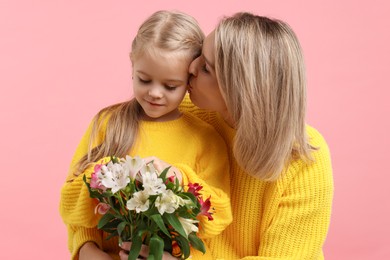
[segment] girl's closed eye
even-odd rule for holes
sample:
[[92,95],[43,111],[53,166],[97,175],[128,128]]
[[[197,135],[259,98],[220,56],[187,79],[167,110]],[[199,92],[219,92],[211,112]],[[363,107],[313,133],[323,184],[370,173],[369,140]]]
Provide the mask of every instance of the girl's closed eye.
[[172,91],[176,90],[177,86],[169,85],[165,85],[165,87],[168,91]]
[[146,80],[139,77],[138,76],[138,81],[139,79],[140,83],[145,84],[147,84],[151,82],[151,80]]

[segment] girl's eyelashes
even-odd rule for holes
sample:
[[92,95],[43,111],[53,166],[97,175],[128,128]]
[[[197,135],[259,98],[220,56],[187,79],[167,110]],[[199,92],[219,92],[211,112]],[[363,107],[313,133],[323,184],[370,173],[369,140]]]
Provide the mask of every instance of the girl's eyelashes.
[[169,91],[173,91],[178,87],[175,86],[165,85],[165,88]]
[[[178,86],[168,85],[164,85],[165,89],[169,91],[174,91],[177,87]],[[142,84],[149,84],[153,81],[151,80],[145,80],[139,77],[138,78],[139,82]]]
[[139,81],[144,84],[146,84],[151,83],[151,80],[145,80],[139,77],[138,76]]

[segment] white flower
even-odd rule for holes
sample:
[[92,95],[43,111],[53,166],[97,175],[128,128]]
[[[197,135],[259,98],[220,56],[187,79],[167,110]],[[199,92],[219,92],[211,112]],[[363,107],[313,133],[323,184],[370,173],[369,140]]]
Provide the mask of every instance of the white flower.
[[136,175],[141,169],[144,165],[143,161],[139,156],[133,157],[127,155],[125,159],[122,159],[122,163],[124,170],[125,173],[129,175],[130,179],[134,180],[134,179]]
[[169,213],[173,213],[179,206],[183,206],[185,203],[183,199],[175,194],[170,190],[166,190],[166,192],[161,194],[156,200],[155,202],[155,206],[156,206],[160,214],[162,215],[166,212]]
[[128,200],[126,205],[129,210],[136,210],[137,213],[146,211],[149,207],[149,195],[144,191],[134,192],[132,199]]
[[101,169],[101,173],[99,177],[101,178],[101,183],[107,188],[111,188],[112,193],[115,193],[120,190],[125,188],[126,186],[130,181],[129,176],[125,173],[123,168],[121,164],[119,164],[110,162],[106,165],[103,165]]
[[142,165],[141,169],[140,170],[141,175],[145,174],[147,172],[153,173],[157,173],[157,171],[154,166],[153,163],[150,163]]
[[194,224],[199,222],[198,220],[188,219],[180,217],[178,217],[178,219],[182,225],[185,232],[187,236],[187,238],[189,234],[193,232],[198,232],[198,227],[195,225]]
[[144,171],[146,172],[142,173],[142,183],[145,193],[146,191],[148,195],[157,195],[165,192],[166,188],[165,184],[164,184],[162,179],[157,176],[156,172]]

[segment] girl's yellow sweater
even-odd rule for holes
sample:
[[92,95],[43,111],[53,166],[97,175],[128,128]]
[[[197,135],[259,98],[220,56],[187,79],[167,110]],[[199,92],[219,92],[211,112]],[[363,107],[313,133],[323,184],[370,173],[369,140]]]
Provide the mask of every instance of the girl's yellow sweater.
[[[183,174],[184,185],[190,183],[200,183],[203,187],[201,192],[204,198],[211,197],[212,206],[215,210],[212,221],[208,221],[206,217],[202,217],[200,236],[205,239],[218,235],[232,222],[232,216],[229,195],[230,180],[228,155],[224,141],[211,126],[188,113],[184,113],[179,119],[166,122],[155,122],[141,121],[139,135],[134,148],[130,154],[133,156],[137,155],[141,157],[155,156],[177,167]],[[83,244],[88,241],[93,241],[102,249],[111,255],[114,259],[118,259],[119,248],[117,239],[105,240],[106,235],[96,228],[100,216],[94,214],[94,209],[97,204],[95,200],[90,199],[87,188],[82,179],[84,174],[90,178],[94,166],[89,167],[84,173],[78,176],[74,176],[74,166],[87,152],[91,131],[90,126],[81,141],[73,157],[68,178],[61,191],[60,213],[68,229],[68,246],[73,259],[78,259],[78,251]],[[209,249],[205,256],[196,251],[192,251],[194,258],[203,259],[211,258]],[[105,134],[105,126],[99,133],[99,139],[95,143],[101,143]]]
[[250,176],[238,165],[233,156],[232,147],[235,130],[229,127],[217,113],[199,109],[192,104],[187,96],[179,108],[196,116],[214,126],[227,143],[230,158],[231,176],[231,199],[233,214],[233,222],[218,236],[206,241],[213,255],[213,259],[237,259],[280,260],[295,259],[300,260],[311,259],[324,259],[322,248],[327,235],[330,219],[333,194],[333,182],[331,162],[328,146],[320,133],[310,126],[306,127],[312,145],[320,149],[313,151],[314,163],[308,164],[301,160],[292,161],[285,169],[285,174],[276,182],[265,182]]

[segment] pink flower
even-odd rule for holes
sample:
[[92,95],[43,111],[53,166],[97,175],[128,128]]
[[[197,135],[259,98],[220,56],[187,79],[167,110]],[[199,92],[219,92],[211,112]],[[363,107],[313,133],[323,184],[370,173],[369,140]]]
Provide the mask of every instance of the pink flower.
[[208,220],[213,220],[212,214],[214,213],[210,212],[209,211],[211,206],[210,197],[205,200],[204,202],[200,196],[199,201],[199,202],[201,206],[201,213],[200,211],[199,215],[207,216],[208,218]]
[[101,169],[103,165],[101,164],[96,164],[94,168],[94,172],[96,173],[100,172]]
[[90,183],[90,187],[94,189],[99,189],[104,191],[106,189],[101,183],[99,176],[101,173],[102,164],[96,164],[94,168],[94,172],[92,173]]
[[169,177],[166,179],[165,185],[166,184],[170,183],[168,182],[174,183],[175,181],[175,176],[173,175]]
[[100,213],[98,214],[103,215],[107,213],[110,208],[110,205],[109,205],[105,203],[100,202],[95,208],[95,214]]
[[191,193],[196,197],[197,197],[201,194],[199,192],[203,187],[197,183],[191,184],[193,183],[189,183],[188,186],[189,187],[187,191],[187,192]]

